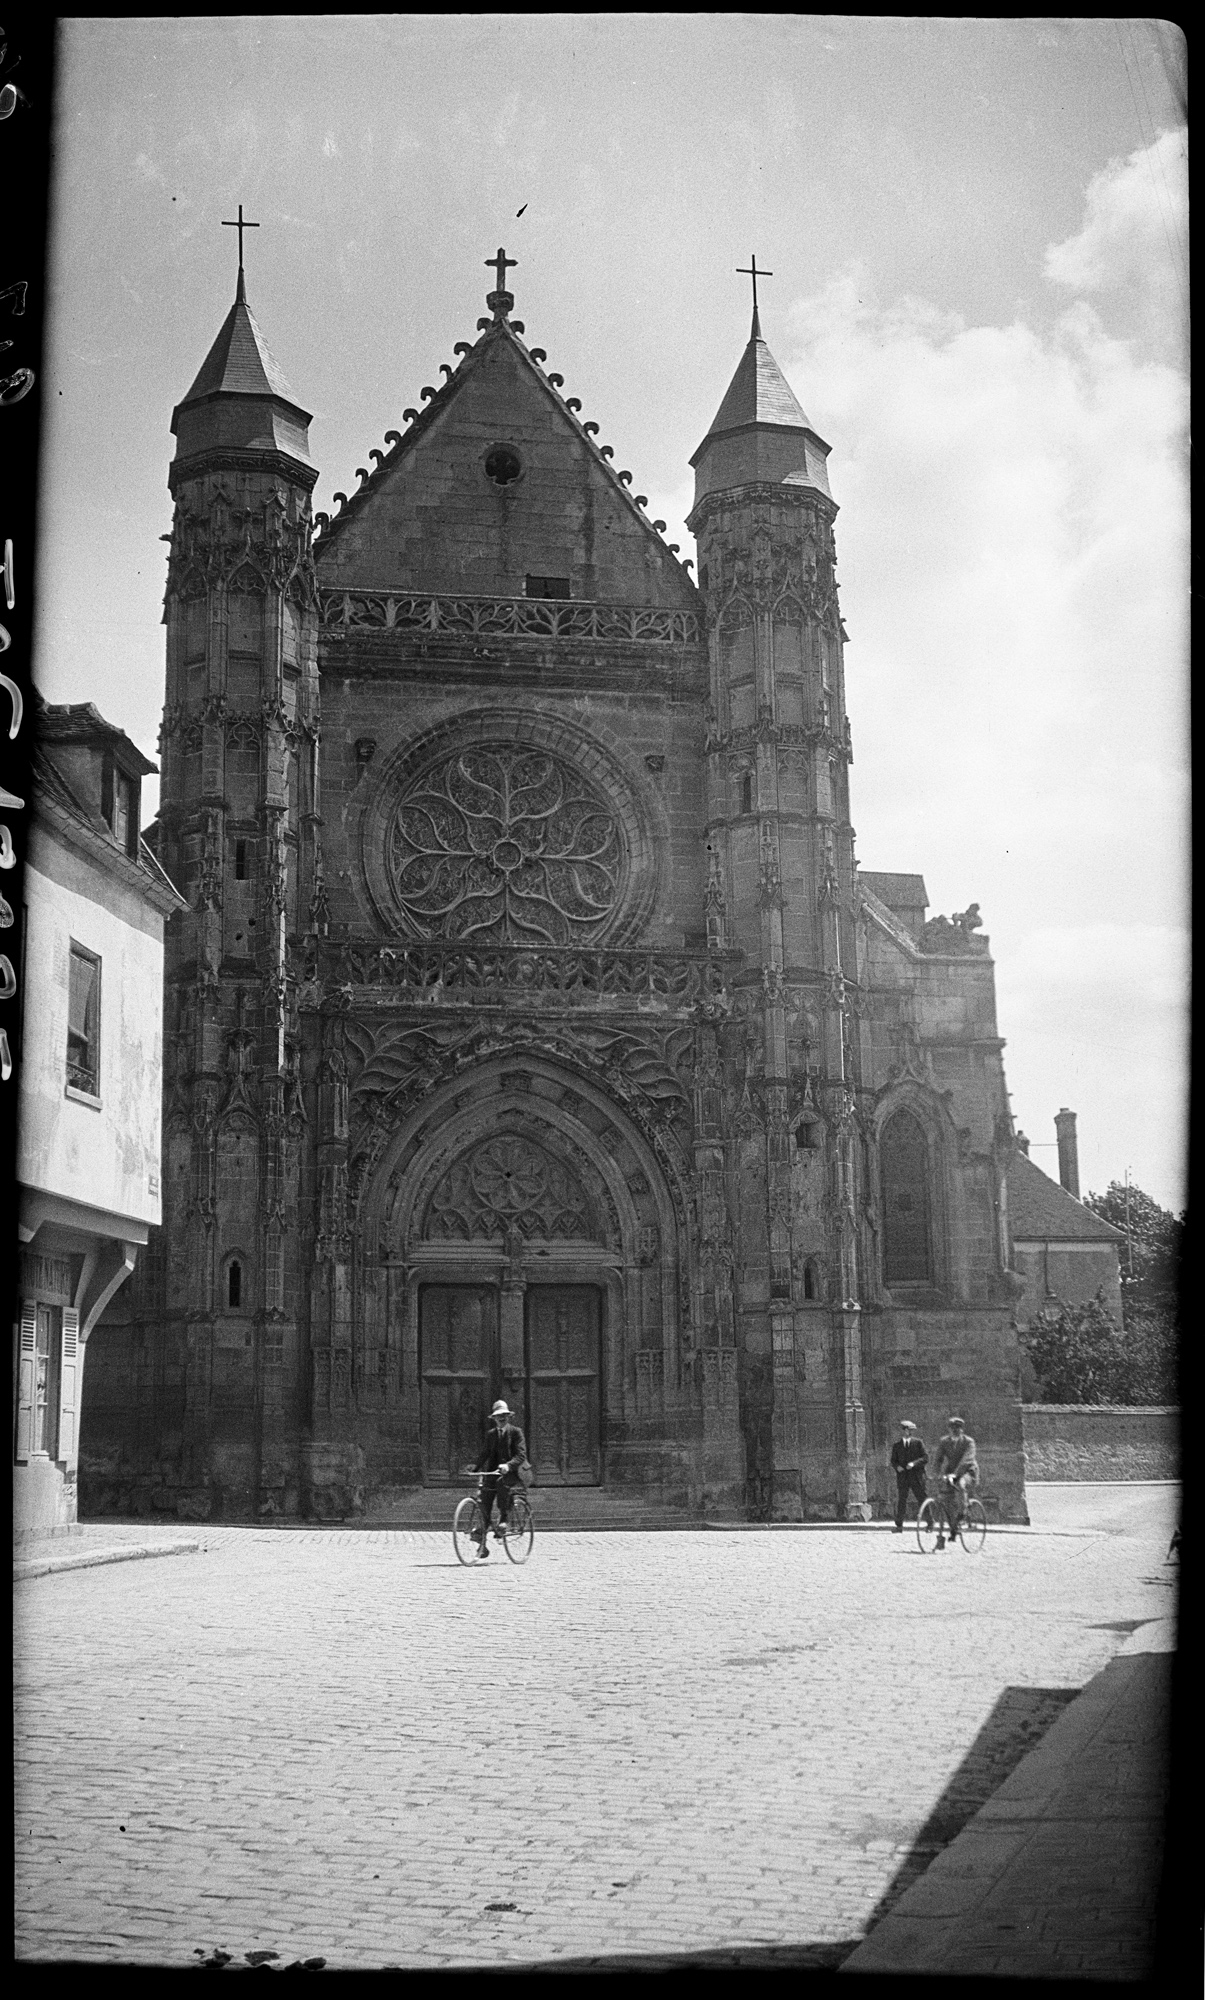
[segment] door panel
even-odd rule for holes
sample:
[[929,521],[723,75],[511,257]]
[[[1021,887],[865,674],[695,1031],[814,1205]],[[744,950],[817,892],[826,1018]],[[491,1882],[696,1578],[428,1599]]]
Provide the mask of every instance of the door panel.
[[421,1426],[424,1480],[435,1485],[460,1481],[463,1467],[476,1459],[481,1449],[496,1374],[498,1333],[496,1291],[486,1286],[424,1286],[420,1294],[420,1336]]
[[531,1286],[527,1293],[528,1448],[536,1485],[599,1484],[601,1474],[600,1431],[600,1292],[591,1286]]

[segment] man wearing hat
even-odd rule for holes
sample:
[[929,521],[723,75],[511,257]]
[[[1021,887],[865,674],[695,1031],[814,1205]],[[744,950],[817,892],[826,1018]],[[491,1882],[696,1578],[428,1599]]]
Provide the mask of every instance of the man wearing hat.
[[902,1533],[907,1497],[911,1490],[919,1507],[926,1496],[926,1483],[923,1468],[927,1460],[927,1451],[912,1420],[901,1420],[900,1437],[893,1445],[890,1460],[897,1482],[897,1502],[895,1516],[894,1533]]
[[495,1496],[498,1504],[500,1531],[509,1517],[513,1492],[520,1483],[520,1468],[527,1464],[527,1451],[524,1437],[505,1401],[500,1399],[494,1403],[484,1445],[473,1470],[497,1476],[482,1482],[481,1501],[484,1519],[479,1548],[480,1558],[488,1558],[487,1537]]
[[[979,1474],[975,1440],[966,1432],[964,1419],[960,1416],[949,1416],[948,1431],[940,1441],[935,1470],[945,1491],[951,1538],[955,1535],[965,1505],[965,1497],[977,1483]],[[938,1547],[944,1546],[943,1540],[939,1538]]]

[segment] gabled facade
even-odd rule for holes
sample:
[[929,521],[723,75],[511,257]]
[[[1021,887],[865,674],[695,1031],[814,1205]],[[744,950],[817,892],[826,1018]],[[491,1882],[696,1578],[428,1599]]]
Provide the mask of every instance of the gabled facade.
[[139,1437],[91,1433],[87,1457],[96,1504],[235,1514],[386,1515],[457,1479],[496,1393],[523,1417],[538,1487],[593,1486],[692,1514],[857,1518],[887,1505],[887,1449],[902,1397],[916,1421],[941,1424],[955,1403],[973,1415],[991,1505],[1014,1518],[1025,1508],[1004,1171],[1012,1149],[990,958],[974,913],[927,923],[918,876],[858,876],[849,807],[849,736],[826,445],[800,408],[757,327],[696,458],[697,586],[523,330],[500,284],[479,327],[328,518],[311,519],[307,428],[240,295],[176,421],[160,854],[191,900],[169,952],[164,1258],[111,1315],[112,1406],[123,1404],[144,1333],[160,1358],[141,1395]]

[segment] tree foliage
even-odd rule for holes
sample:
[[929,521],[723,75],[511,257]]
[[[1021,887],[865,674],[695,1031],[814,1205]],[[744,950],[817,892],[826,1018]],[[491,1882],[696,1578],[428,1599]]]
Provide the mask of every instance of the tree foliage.
[[[1055,1304],[1038,1315],[1022,1336],[1046,1400],[1065,1403],[1172,1404],[1178,1400],[1179,1273],[1185,1218],[1163,1210],[1138,1187],[1128,1189],[1129,1254],[1121,1248],[1122,1325],[1118,1327],[1099,1293],[1094,1300],[1076,1305]],[[1084,1206],[1125,1233],[1127,1224],[1127,1191],[1124,1183],[1112,1181],[1104,1195],[1087,1194]]]
[[1133,1306],[1175,1302],[1179,1280],[1179,1271],[1185,1219],[1162,1209],[1136,1185],[1128,1187],[1114,1179],[1104,1195],[1086,1194],[1084,1206],[1128,1236],[1128,1245],[1120,1250],[1123,1311],[1128,1299]]
[[1121,1400],[1116,1392],[1125,1365],[1120,1331],[1099,1294],[1092,1301],[1075,1305],[1056,1305],[1041,1311],[1021,1335],[1042,1387],[1043,1399],[1056,1403],[1106,1403]]

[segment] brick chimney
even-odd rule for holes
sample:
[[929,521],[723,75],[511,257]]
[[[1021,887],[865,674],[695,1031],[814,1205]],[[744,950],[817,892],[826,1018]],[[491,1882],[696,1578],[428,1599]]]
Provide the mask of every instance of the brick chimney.
[[1063,1106],[1055,1118],[1059,1163],[1059,1176],[1061,1184],[1076,1200],[1080,1200],[1077,1134],[1076,1130],[1077,1120],[1074,1112]]

